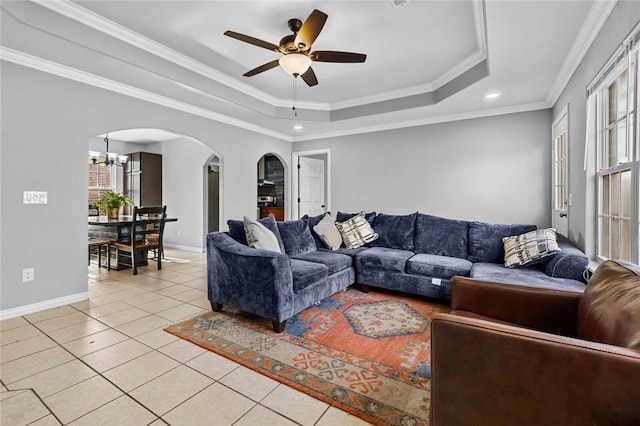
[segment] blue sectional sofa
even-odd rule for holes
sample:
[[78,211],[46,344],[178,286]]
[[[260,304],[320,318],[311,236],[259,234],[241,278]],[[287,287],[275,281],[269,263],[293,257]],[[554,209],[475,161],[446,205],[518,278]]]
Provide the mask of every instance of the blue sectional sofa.
[[[368,213],[365,217],[378,235],[377,239],[363,247],[328,250],[313,229],[324,215],[277,223],[272,216],[259,221],[276,235],[281,252],[256,249],[247,245],[242,221],[228,220],[229,231],[212,233],[207,236],[208,270],[208,295],[213,310],[220,310],[223,303],[272,320],[274,331],[281,332],[287,319],[313,304],[355,283],[360,284],[365,289],[370,286],[447,300],[450,294],[450,280],[454,275],[519,285],[579,292],[584,290],[583,274],[589,259],[566,238],[558,235],[559,252],[533,267],[505,268],[503,237],[518,235],[536,229],[536,225],[502,225],[450,219],[419,213],[396,215]],[[341,222],[350,218],[353,214],[338,213],[336,220]]]

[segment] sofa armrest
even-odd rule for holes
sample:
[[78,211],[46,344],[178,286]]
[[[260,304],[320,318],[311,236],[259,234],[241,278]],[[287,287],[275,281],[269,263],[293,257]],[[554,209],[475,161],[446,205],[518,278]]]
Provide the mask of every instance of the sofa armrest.
[[243,311],[281,322],[293,315],[293,283],[290,260],[287,255],[279,252],[257,249],[241,244],[225,233],[219,232],[208,234],[207,243],[208,295],[210,301],[234,306]]
[[552,333],[575,336],[577,329],[578,306],[582,294],[556,290],[535,288],[523,286],[497,283],[462,277],[454,277],[451,282],[451,311],[464,311],[505,322]]
[[435,314],[432,322],[431,351],[431,426],[470,424],[468,425],[552,425],[636,424],[640,416],[640,396],[637,379],[640,375],[640,353],[629,349],[550,334],[483,320],[446,314]]

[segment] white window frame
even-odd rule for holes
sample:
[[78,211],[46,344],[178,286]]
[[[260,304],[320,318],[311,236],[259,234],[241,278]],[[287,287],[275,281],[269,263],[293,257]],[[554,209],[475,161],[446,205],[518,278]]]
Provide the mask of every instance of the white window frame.
[[[640,260],[638,245],[640,238],[640,213],[639,196],[640,178],[639,143],[640,145],[638,118],[638,60],[640,49],[635,43],[638,33],[636,29],[633,37],[629,37],[621,48],[608,63],[595,81],[599,82],[596,87],[590,91],[594,96],[596,104],[596,222],[596,258],[601,261],[608,259],[611,254],[613,258],[624,258],[638,264]],[[608,165],[608,143],[609,139],[608,112],[608,88],[627,70],[627,104],[624,118],[627,146],[626,161],[616,161],[616,164]],[[615,215],[611,209],[612,196],[611,191],[605,193],[603,183],[606,176],[610,180],[616,176],[620,176],[621,172],[630,172],[630,209],[629,216],[623,216],[619,209]],[[618,226],[618,235],[622,236],[624,231],[623,222],[628,221],[630,234],[629,253],[625,254],[625,249],[618,239],[617,251],[611,248],[615,245],[613,227],[609,226],[608,239],[605,245],[602,223],[605,219]],[[609,208],[607,212],[603,212],[605,194],[610,195],[606,201]],[[616,141],[620,140],[616,132]],[[620,121],[616,119],[614,126]],[[618,155],[619,148],[615,147]]]

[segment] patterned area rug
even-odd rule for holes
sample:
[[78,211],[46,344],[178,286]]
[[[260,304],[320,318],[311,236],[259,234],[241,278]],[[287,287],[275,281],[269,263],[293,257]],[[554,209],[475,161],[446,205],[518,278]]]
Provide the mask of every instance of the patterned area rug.
[[381,425],[428,425],[430,393],[430,321],[434,312],[447,312],[447,306],[415,297],[373,291],[367,294],[350,288],[331,297],[289,319],[284,332],[278,335],[271,330],[271,321],[230,310],[226,305],[221,313],[208,312],[190,320],[167,327],[166,331],[219,354],[355,415],[371,423]]

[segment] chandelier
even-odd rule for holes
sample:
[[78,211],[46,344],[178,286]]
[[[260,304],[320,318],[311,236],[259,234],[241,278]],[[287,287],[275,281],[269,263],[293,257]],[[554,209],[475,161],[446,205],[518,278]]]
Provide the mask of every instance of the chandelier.
[[121,167],[126,163],[128,158],[127,155],[118,154],[113,152],[109,152],[109,145],[108,132],[103,140],[106,144],[106,152],[103,158],[101,158],[101,152],[97,151],[89,151],[89,157],[92,161],[93,164],[104,164],[107,166],[113,166],[113,165]]

